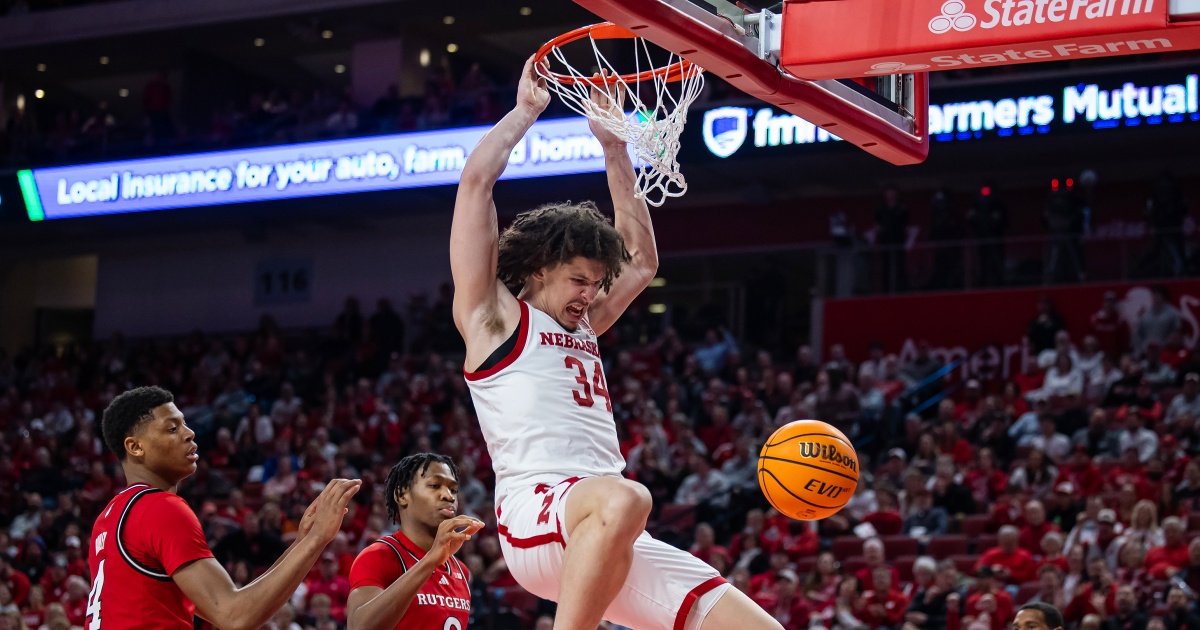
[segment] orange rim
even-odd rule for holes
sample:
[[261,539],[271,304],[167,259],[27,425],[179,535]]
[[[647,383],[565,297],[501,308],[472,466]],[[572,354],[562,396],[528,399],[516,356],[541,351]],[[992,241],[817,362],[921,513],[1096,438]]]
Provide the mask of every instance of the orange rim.
[[573,85],[580,83],[593,85],[602,84],[610,86],[619,82],[632,83],[650,80],[659,77],[668,82],[675,82],[703,71],[698,66],[685,59],[667,66],[632,74],[596,76],[590,79],[578,78],[550,71],[545,59],[551,51],[563,45],[589,37],[596,40],[615,39],[633,39],[638,37],[635,33],[610,22],[603,22],[572,30],[549,41],[540,48],[535,56],[535,63],[542,66],[549,78],[563,85]]

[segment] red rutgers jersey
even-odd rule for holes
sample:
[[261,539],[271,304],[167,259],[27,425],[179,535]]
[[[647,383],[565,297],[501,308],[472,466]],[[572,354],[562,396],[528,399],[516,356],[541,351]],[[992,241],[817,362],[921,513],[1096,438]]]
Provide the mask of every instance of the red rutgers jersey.
[[134,484],[117,494],[95,522],[89,549],[89,564],[93,580],[89,596],[84,626],[90,630],[106,628],[192,628],[195,606],[170,578],[179,567],[192,561],[212,557],[198,519],[184,500],[176,495],[144,484]]
[[[470,614],[470,578],[465,566],[452,556],[449,561],[438,567],[420,589],[404,615],[394,627],[408,630],[462,630],[466,628]],[[364,586],[373,586],[386,589],[426,554],[401,532],[397,531],[392,535],[383,538],[364,549],[355,559],[350,573],[351,591]]]

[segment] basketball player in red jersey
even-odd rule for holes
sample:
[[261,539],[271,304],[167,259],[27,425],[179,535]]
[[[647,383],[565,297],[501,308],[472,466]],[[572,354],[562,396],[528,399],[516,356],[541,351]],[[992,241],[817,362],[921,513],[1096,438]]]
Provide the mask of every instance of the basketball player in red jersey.
[[115,496],[94,523],[88,561],[93,578],[84,625],[91,630],[138,628],[193,628],[195,613],[222,630],[253,630],[262,626],[291,596],[325,548],[338,532],[349,501],[361,484],[360,480],[332,480],[302,516],[297,539],[272,568],[248,586],[238,589],[208,547],[198,519],[183,499],[176,494],[178,484],[196,471],[198,456],[193,431],[188,427],[170,392],[157,387],[140,387],[117,396],[102,415],[104,441],[115,451],[130,485]]
[[350,573],[351,591],[347,605],[347,630],[464,630],[470,615],[470,576],[466,567],[453,556],[484,524],[466,515],[457,515],[458,471],[450,457],[429,453],[406,456],[391,471],[386,482],[386,504],[389,516],[401,526],[398,531],[366,547],[355,560]]
[[[509,571],[528,592],[558,602],[555,630],[594,630],[603,619],[640,630],[781,630],[780,624],[696,557],[651,538],[644,530],[651,507],[650,493],[638,483],[625,479],[610,399],[596,342],[655,276],[658,262],[651,218],[646,204],[634,196],[635,174],[624,142],[595,122],[590,127],[602,148],[615,215],[615,226],[590,203],[550,205],[520,214],[501,236],[492,191],[515,148],[551,99],[531,60],[523,68],[515,107],[482,139],[465,164],[458,191],[450,238],[454,322],[466,343],[465,374],[497,478],[496,503],[501,546]],[[593,91],[594,107],[619,107]]]

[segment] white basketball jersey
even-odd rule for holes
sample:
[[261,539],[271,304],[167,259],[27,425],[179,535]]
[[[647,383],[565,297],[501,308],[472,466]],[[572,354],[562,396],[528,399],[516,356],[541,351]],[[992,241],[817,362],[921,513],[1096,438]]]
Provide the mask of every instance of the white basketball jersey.
[[510,354],[490,369],[465,374],[497,479],[496,497],[501,500],[510,489],[543,478],[582,476],[619,476],[626,465],[620,451],[609,393],[594,332],[584,319],[575,332],[568,331],[549,315],[519,300],[521,315],[516,344]]

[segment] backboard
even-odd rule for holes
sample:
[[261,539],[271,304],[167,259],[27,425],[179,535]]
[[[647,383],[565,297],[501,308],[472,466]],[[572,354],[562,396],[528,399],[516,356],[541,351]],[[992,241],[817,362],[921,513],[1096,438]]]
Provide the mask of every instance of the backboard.
[[781,12],[754,9],[726,0],[574,0],[592,12],[686,58],[748,94],[779,107],[895,165],[923,162],[928,153],[928,71],[1195,49],[1200,49],[1200,0],[783,0]]
[[783,70],[778,66],[783,16],[767,11],[753,11],[724,0],[575,0],[579,4],[604,19],[624,27],[646,39],[697,64],[742,91],[797,116],[834,135],[894,164],[922,163],[929,151],[926,118],[928,114],[928,85],[925,73],[894,74],[890,79],[869,82],[868,88],[882,85],[882,90],[871,90],[849,81],[801,79]]

